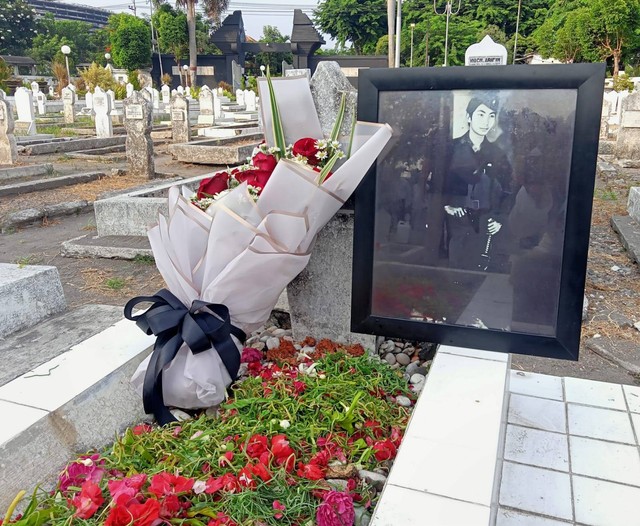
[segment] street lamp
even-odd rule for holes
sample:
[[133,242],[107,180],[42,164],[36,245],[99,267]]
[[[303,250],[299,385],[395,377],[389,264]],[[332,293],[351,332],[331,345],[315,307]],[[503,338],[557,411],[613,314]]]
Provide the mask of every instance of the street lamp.
[[71,48],[67,45],[63,45],[61,48],[61,52],[65,55],[66,68],[68,77],[68,82],[67,87],[70,83],[70,72],[69,65],[68,56],[71,52]]
[[110,59],[111,61],[111,54],[106,52],[104,56],[108,67],[109,64]]
[[184,66],[183,64],[183,68],[185,80],[185,88],[188,87],[188,74],[189,66],[185,64]]
[[410,67],[413,67],[413,58],[414,38],[414,31],[416,24],[411,22],[410,27],[411,30],[410,35]]
[[444,12],[438,12],[436,5],[437,0],[434,0],[434,11],[436,15],[446,15],[445,47],[444,66],[446,67],[448,64],[448,44],[449,22],[450,16],[458,14],[461,8],[461,0],[458,0],[458,6],[455,12],[452,11],[452,0],[446,0],[446,4]]
[[402,0],[397,0],[396,22],[396,26],[395,55],[395,67],[398,68],[400,67],[400,56],[401,34],[401,20],[402,16],[401,12],[402,6]]
[[266,69],[265,65],[262,65],[260,66],[261,74],[264,78],[265,75],[265,71]]
[[517,47],[518,37],[519,27],[521,12],[521,0],[519,0],[518,3],[517,18],[515,34],[514,43],[513,60],[513,64],[517,63],[516,62],[516,57]]

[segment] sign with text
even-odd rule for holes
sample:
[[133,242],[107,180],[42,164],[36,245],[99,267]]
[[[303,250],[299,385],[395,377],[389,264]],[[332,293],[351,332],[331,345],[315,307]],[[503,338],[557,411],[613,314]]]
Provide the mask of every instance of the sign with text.
[[125,118],[132,120],[139,120],[143,119],[143,109],[141,104],[134,104],[125,106]]

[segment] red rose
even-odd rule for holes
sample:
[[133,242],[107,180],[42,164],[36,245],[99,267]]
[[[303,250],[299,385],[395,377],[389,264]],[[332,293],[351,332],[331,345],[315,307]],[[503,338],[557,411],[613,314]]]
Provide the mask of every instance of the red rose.
[[162,472],[153,476],[148,491],[158,497],[169,495],[185,493],[191,491],[195,481],[191,479],[179,476],[175,476],[166,472]]
[[260,362],[263,357],[263,353],[257,349],[249,347],[245,347],[241,354],[241,363],[245,363]]
[[201,180],[197,194],[197,198],[201,199],[205,197],[209,197],[228,189],[229,174],[226,172],[219,172],[210,178]]
[[246,451],[247,455],[251,458],[258,458],[262,454],[267,451],[268,446],[268,442],[267,437],[260,435],[253,435],[249,440],[246,447]]
[[320,480],[324,478],[325,474],[323,469],[319,465],[311,463],[307,464],[299,463],[297,472],[298,476],[310,480]]
[[71,504],[77,508],[73,516],[83,519],[88,519],[93,516],[100,506],[103,504],[104,500],[99,486],[90,480],[86,480],[82,485],[80,493],[75,496],[71,501]]
[[150,526],[159,519],[160,511],[160,503],[154,499],[148,499],[145,503],[141,504],[135,501],[127,506],[119,504],[112,508],[105,522],[105,526],[127,526],[134,524],[137,526]]
[[261,479],[265,482],[267,482],[273,477],[262,461],[257,464],[252,466],[251,469],[254,475],[255,475]]
[[373,445],[374,454],[377,460],[381,461],[393,459],[396,455],[397,451],[396,446],[388,439],[376,442]]
[[257,485],[256,481],[251,469],[251,466],[247,466],[239,470],[237,479],[239,485],[243,488],[252,489],[256,489]]
[[294,143],[292,151],[293,155],[300,155],[306,158],[309,164],[314,165],[318,164],[319,160],[315,157],[318,151],[316,144],[317,143],[316,139],[308,138],[302,138]]
[[241,183],[246,182],[248,185],[256,187],[262,190],[267,183],[270,177],[272,172],[258,169],[251,169],[240,171],[235,175],[236,180]]
[[275,458],[275,462],[280,466],[284,465],[286,470],[290,471],[294,468],[295,462],[295,454],[288,441],[285,435],[277,435],[271,438],[271,451]]
[[277,164],[277,160],[274,156],[270,154],[266,154],[262,152],[258,152],[252,159],[252,165],[261,170],[269,172],[273,172]]

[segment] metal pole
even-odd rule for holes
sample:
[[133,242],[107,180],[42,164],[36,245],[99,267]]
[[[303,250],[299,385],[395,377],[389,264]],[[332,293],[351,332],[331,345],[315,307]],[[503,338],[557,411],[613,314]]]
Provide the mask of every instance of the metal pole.
[[427,25],[425,39],[425,67],[428,67],[430,62],[429,57],[429,40],[430,26],[429,19],[427,19]]
[[69,86],[71,84],[70,79],[70,70],[69,65],[68,56],[66,53],[65,56],[66,67],[68,78],[68,82],[67,86]]
[[397,12],[396,25],[395,54],[395,67],[398,68],[400,67],[400,56],[401,34],[401,12],[402,0],[397,0]]
[[395,16],[395,0],[387,0],[387,9],[388,31],[388,67],[393,69],[395,62],[395,48],[394,44],[395,34],[394,22]]
[[519,25],[521,13],[521,0],[518,0],[518,4],[517,19],[516,26],[514,43],[513,60],[513,64],[517,63],[516,62],[517,43],[518,39]]
[[448,40],[449,26],[449,22],[451,11],[451,5],[450,1],[447,1],[446,8],[446,27],[445,38],[444,63],[444,67],[448,67]]
[[[156,44],[158,54],[160,73],[160,84],[162,84],[162,78],[164,74],[163,71],[162,57],[161,55],[159,42],[157,38],[157,32],[154,27],[153,22],[153,14],[154,16],[153,7],[153,0],[148,0],[150,7],[150,17],[152,45],[152,52],[154,49],[154,39]],[[155,39],[153,38],[155,33]]]
[[138,16],[137,15],[136,0],[132,0],[133,2],[132,10],[134,15],[134,16]]
[[411,32],[410,55],[410,67],[413,67],[413,56],[414,40],[414,36],[415,22],[410,25]]

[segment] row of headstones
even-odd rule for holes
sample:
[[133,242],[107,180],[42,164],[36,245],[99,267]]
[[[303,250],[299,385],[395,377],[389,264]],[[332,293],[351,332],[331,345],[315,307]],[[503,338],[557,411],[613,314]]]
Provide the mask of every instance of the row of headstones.
[[600,140],[608,140],[617,125],[616,141],[614,153],[617,159],[640,161],[640,92],[636,91],[630,93],[625,91],[619,93],[611,92],[604,95],[600,131]]

